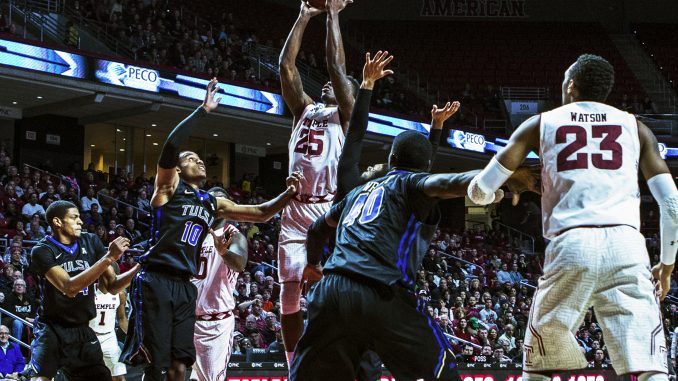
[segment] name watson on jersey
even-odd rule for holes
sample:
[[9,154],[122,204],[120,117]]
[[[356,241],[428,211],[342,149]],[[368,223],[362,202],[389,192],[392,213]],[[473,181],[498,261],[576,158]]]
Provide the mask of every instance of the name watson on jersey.
[[204,221],[208,226],[212,225],[214,218],[210,214],[208,210],[201,206],[193,205],[182,205],[183,209],[183,212],[182,216],[188,216],[186,215],[198,217]]
[[571,112],[571,122],[607,122],[607,114],[599,114],[595,113],[587,114],[583,113]]

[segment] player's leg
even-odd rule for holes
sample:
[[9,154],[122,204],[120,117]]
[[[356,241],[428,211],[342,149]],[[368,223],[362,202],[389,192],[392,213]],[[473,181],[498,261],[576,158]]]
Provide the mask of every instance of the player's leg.
[[[295,355],[290,368],[290,381],[311,381],[322,380],[337,381],[354,380],[360,357],[366,346],[361,341],[365,336],[356,328],[362,318],[358,304],[362,302],[354,296],[365,288],[354,288],[353,293],[349,293],[350,285],[345,278],[334,275],[326,275],[309,293],[308,324],[296,347]],[[352,320],[347,320],[347,315]]]
[[107,367],[111,372],[113,381],[125,381],[125,375],[127,372],[125,364],[121,363],[119,360],[121,352],[117,340],[116,333],[112,331],[104,335],[97,335],[102,349],[104,362]]
[[31,359],[26,365],[25,369],[21,373],[23,377],[43,381],[50,380],[55,376],[60,365],[60,347],[58,337],[50,325],[39,322],[35,322],[33,329],[34,338],[31,344]]
[[639,232],[629,227],[616,227],[604,229],[608,250],[600,254],[606,256],[604,262],[606,266],[600,272],[601,283],[593,298],[594,311],[603,331],[606,346],[615,370],[617,374],[638,373],[648,372],[643,378],[664,378],[668,372],[666,343],[662,324],[660,308],[655,296],[655,288],[651,280],[650,265],[644,238]]
[[194,343],[197,355],[195,363],[193,367],[196,373],[196,376],[199,381],[221,381],[225,379],[228,361],[232,348],[232,336],[235,320],[232,316],[224,320],[208,321],[196,321],[194,333]]
[[189,281],[182,281],[172,280],[171,292],[170,293],[173,303],[174,312],[170,337],[171,337],[171,357],[172,361],[167,374],[168,381],[184,381],[187,367],[195,363],[196,357],[196,352],[193,340],[193,337],[196,320],[195,312],[197,295],[197,288]]
[[62,370],[67,379],[74,381],[85,381],[90,380],[105,381],[111,381],[112,377],[109,369],[105,364],[103,358],[103,351],[94,331],[88,326],[68,328],[61,328],[56,331],[60,338],[61,350],[64,357]]
[[587,362],[581,351],[574,334],[580,325],[590,304],[591,296],[596,287],[598,262],[598,253],[601,249],[595,231],[600,229],[573,229],[555,238],[546,249],[544,271],[544,275],[539,279],[528,321],[524,344],[523,377],[529,380],[543,381],[543,375],[559,370],[580,369],[586,366]]
[[397,289],[392,298],[384,297],[378,299],[366,318],[373,321],[375,350],[386,366],[397,380],[415,380],[419,379],[434,380],[459,380],[459,376],[456,370],[455,358],[450,344],[434,320],[426,311],[425,302],[417,298],[414,294],[403,289]]
[[301,292],[300,281],[306,261],[305,243],[302,241],[287,241],[281,243],[278,250],[279,266],[278,271],[281,284],[280,300],[281,304],[281,324],[283,341],[286,349],[288,364],[290,364],[292,359],[292,355],[302,333],[304,328],[303,321],[303,314],[300,310],[300,302]]

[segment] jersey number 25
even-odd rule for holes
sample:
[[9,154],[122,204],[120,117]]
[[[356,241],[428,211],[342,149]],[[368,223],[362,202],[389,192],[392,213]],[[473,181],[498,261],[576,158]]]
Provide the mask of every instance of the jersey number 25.
[[294,152],[309,155],[317,156],[322,154],[324,147],[324,143],[322,138],[325,134],[325,130],[314,130],[307,128],[302,128],[300,131],[300,136],[295,146]]

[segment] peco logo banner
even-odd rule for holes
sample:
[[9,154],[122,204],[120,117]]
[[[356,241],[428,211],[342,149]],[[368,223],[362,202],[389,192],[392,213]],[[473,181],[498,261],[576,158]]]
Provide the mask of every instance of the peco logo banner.
[[472,151],[481,153],[485,153],[485,147],[486,143],[485,138],[483,135],[457,130],[450,130],[450,137],[447,139],[449,144],[453,147]]

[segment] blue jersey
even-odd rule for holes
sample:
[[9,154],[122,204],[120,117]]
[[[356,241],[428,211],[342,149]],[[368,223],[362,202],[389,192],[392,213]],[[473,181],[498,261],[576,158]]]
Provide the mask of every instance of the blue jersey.
[[389,286],[399,283],[407,287],[413,286],[416,272],[420,266],[440,219],[438,199],[427,196],[423,191],[423,184],[430,174],[424,173],[414,173],[396,170],[379,179],[367,183],[354,189],[339,203],[328,212],[338,221],[335,250],[324,267],[325,271],[367,278]]
[[153,209],[153,218],[149,251],[144,257],[143,261],[151,268],[166,268],[189,276],[196,273],[199,254],[203,241],[215,219],[216,199],[207,193],[198,189],[193,188],[181,179],[172,198],[166,204]]

